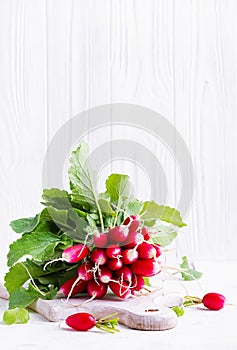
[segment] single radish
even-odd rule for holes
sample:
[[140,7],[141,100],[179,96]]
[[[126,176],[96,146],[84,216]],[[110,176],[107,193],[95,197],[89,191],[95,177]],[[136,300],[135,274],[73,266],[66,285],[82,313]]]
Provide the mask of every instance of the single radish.
[[156,258],[160,257],[162,253],[162,249],[160,245],[158,244],[153,244],[151,245],[155,248],[156,252]]
[[78,280],[88,281],[92,280],[94,276],[93,271],[94,264],[93,266],[92,262],[88,261],[81,264],[78,269]]
[[202,298],[202,302],[208,309],[213,310],[219,310],[223,308],[226,300],[226,298],[222,295],[218,293],[208,293]]
[[93,238],[94,245],[98,248],[105,248],[107,246],[108,242],[108,238],[107,234],[103,233],[99,233],[99,232],[95,234]]
[[100,282],[105,283],[109,283],[112,278],[112,273],[110,269],[105,266],[103,266],[99,269],[98,274],[98,278]]
[[111,270],[113,271],[118,270],[123,266],[123,263],[122,259],[118,258],[113,258],[115,259],[108,259],[107,262],[107,267]]
[[124,266],[118,270],[115,271],[115,275],[121,279],[121,280],[131,283],[132,281],[133,275],[131,270],[128,266]]
[[71,291],[71,297],[77,294],[81,293],[85,291],[87,286],[87,282],[86,281],[80,280],[78,282],[74,287],[72,291],[71,290],[74,283],[77,279],[77,277],[73,277],[75,278],[72,278],[67,281],[60,287],[59,292],[66,296],[68,296],[70,292]]
[[138,245],[137,250],[139,258],[144,259],[148,259],[155,258],[156,256],[156,250],[151,244],[144,242],[142,244]]
[[101,248],[94,248],[91,253],[90,258],[92,262],[98,265],[105,265],[107,260],[107,256],[105,250]]
[[70,263],[74,263],[79,261],[88,256],[88,255],[90,251],[88,247],[84,244],[79,244],[75,245],[65,249],[62,254],[62,259],[67,262]]
[[131,264],[135,262],[138,258],[138,254],[137,250],[133,248],[134,249],[126,249],[122,251],[122,259],[124,264]]
[[108,286],[105,284],[101,282],[99,283],[94,280],[92,280],[88,282],[87,288],[87,292],[89,296],[93,298],[100,299],[104,297],[106,295]]
[[143,288],[145,284],[143,276],[139,275],[133,275],[132,282],[132,287],[131,285],[132,291],[133,293],[133,290],[138,291],[139,291]]
[[118,245],[114,244],[109,245],[106,249],[106,255],[110,258],[115,258],[121,255],[121,249]]
[[122,226],[116,226],[112,228],[108,231],[108,236],[110,243],[121,243],[125,241],[127,239],[129,231],[127,226],[126,226],[120,225]]
[[125,242],[124,242],[120,245],[124,246],[122,247],[128,249],[133,248],[137,245],[141,244],[144,240],[144,236],[139,232],[132,232],[130,233],[129,233],[128,237]]
[[144,240],[148,241],[150,238],[151,237],[146,227],[143,227],[141,230],[142,235],[144,236]]
[[157,274],[161,271],[161,267],[159,262],[157,260],[153,259],[139,259],[131,265],[132,272],[138,275],[141,275],[145,277],[149,277],[153,276]]
[[117,296],[124,299],[130,297],[131,295],[131,290],[126,282],[122,282],[118,280],[113,281],[109,282],[109,286],[113,293]]
[[75,330],[80,331],[86,331],[94,327],[94,326],[104,331],[107,331],[111,333],[114,333],[120,331],[115,327],[118,323],[118,318],[111,318],[109,317],[113,315],[106,316],[97,321],[93,315],[85,312],[79,312],[81,313],[76,313],[71,315],[67,317],[65,321],[68,326]]
[[129,230],[130,233],[135,232],[138,228],[140,224],[140,222],[136,216],[134,215],[129,216],[131,217],[126,218],[123,224],[128,226]]
[[94,275],[93,270],[93,266],[92,262],[88,261],[86,261],[79,266],[78,271],[78,276],[73,283],[68,293],[66,302],[67,302],[72,295],[76,286],[80,281],[84,281],[87,282],[93,279]]
[[66,324],[70,327],[76,330],[81,331],[86,331],[92,328],[96,325],[96,320],[94,316],[88,313],[80,312],[82,313],[78,313],[68,316],[66,319]]
[[137,218],[135,215],[130,215],[132,216],[129,216],[124,220],[123,225],[128,225],[134,220]]

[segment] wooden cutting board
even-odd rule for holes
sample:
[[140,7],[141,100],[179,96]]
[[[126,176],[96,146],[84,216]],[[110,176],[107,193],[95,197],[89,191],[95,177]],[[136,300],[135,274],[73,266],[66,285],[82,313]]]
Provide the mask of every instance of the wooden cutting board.
[[[166,330],[176,327],[178,318],[175,313],[171,308],[173,306],[182,304],[182,299],[179,295],[169,294],[162,296],[160,291],[156,291],[145,295],[134,298],[130,298],[125,300],[118,298],[111,294],[106,295],[102,300],[94,300],[86,303],[88,300],[88,296],[80,296],[76,298],[72,298],[66,303],[66,299],[56,298],[52,300],[45,300],[39,299],[34,303],[31,304],[29,308],[37,312],[50,321],[56,322],[64,320],[68,316],[74,313],[85,311],[91,313],[98,319],[110,314],[116,313],[120,323],[130,328],[142,330]],[[0,289],[0,297],[6,299],[8,298],[8,294],[5,288],[1,284]]]

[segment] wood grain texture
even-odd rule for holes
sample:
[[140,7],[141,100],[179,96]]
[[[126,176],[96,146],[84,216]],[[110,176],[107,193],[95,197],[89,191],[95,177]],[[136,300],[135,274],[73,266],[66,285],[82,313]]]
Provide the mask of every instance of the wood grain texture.
[[[188,147],[194,163],[195,179],[195,190],[192,204],[186,219],[189,228],[183,230],[178,241],[178,253],[205,259],[235,259],[237,238],[235,231],[235,201],[237,169],[236,153],[237,145],[237,95],[237,48],[236,44],[237,24],[237,2],[230,0],[167,1],[163,0],[112,1],[52,0],[48,1],[13,0],[6,2],[0,1],[0,94],[1,127],[0,134],[1,150],[0,165],[1,221],[1,265],[5,266],[5,257],[8,245],[15,237],[8,227],[9,221],[14,218],[33,215],[39,209],[42,181],[42,166],[45,154],[50,141],[61,126],[79,112],[98,105],[116,102],[124,102],[142,105],[155,110],[167,118],[180,132]],[[169,152],[160,141],[145,134],[141,137],[138,130],[127,130],[123,132],[112,127],[89,132],[86,138],[93,150],[104,141],[124,137],[144,144],[157,156],[165,171],[168,187],[167,205],[176,206],[181,191],[179,170]],[[108,166],[108,171],[119,167],[126,170],[127,165],[122,161]],[[129,170],[135,182],[138,170],[130,166]],[[86,126],[90,131],[90,117]]]

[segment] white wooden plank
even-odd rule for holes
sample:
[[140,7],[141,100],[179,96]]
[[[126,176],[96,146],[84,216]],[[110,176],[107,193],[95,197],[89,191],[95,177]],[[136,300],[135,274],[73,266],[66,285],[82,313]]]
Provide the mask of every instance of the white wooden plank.
[[[99,105],[114,102],[124,102],[142,105],[155,110],[167,118],[179,131],[187,144],[194,163],[195,177],[195,192],[187,220],[188,225],[178,241],[179,255],[186,253],[197,258],[230,259],[236,258],[235,248],[237,241],[235,233],[235,202],[237,163],[235,158],[237,122],[235,116],[237,108],[236,89],[237,81],[236,76],[237,48],[235,42],[237,32],[236,13],[236,1],[211,0],[207,1],[130,1],[79,1],[53,0],[45,2],[39,1],[14,1],[0,3],[1,62],[0,66],[1,156],[0,188],[2,201],[0,207],[2,215],[1,230],[5,235],[1,249],[1,263],[4,263],[9,242],[15,237],[8,227],[9,220],[17,217],[33,215],[38,210],[41,191],[42,164],[47,147],[57,130],[72,117],[83,110]],[[137,129],[126,129],[122,132],[117,127],[92,131],[87,138],[92,150],[106,141],[123,137],[143,143],[157,156],[166,174],[169,191],[167,201],[171,206],[176,206],[181,191],[179,170],[168,150],[162,143]],[[141,192],[149,193],[146,181],[143,190],[137,178],[138,168],[123,162],[118,162],[106,170],[128,170]],[[88,117],[86,128],[90,129],[91,125]],[[112,147],[108,154],[113,159]]]

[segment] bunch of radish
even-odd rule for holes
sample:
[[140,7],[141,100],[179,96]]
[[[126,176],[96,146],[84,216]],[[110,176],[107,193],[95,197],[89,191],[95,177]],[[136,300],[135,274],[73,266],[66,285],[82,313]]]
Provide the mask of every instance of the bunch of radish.
[[84,244],[78,244],[64,250],[62,256],[62,260],[72,263],[83,261],[78,269],[78,276],[67,281],[60,287],[60,292],[69,298],[75,295],[83,292],[87,292],[90,298],[104,298],[109,288],[117,297],[123,298],[127,298],[134,294],[137,294],[144,286],[144,277],[150,277],[159,273],[161,269],[159,258],[161,254],[161,247],[157,244],[148,243],[150,236],[146,227],[140,227],[140,222],[136,216],[131,216],[126,219],[122,225],[111,228],[105,233],[98,233],[93,236],[93,247],[91,248]]

